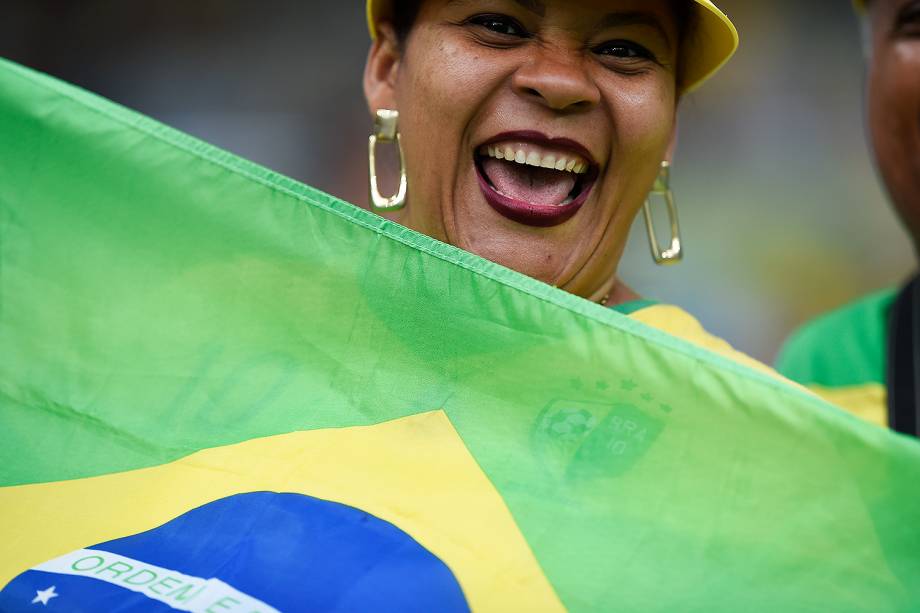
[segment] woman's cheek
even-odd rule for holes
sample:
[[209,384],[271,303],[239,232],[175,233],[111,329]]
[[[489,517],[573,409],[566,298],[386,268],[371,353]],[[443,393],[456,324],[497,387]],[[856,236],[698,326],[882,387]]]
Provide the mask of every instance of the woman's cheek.
[[655,79],[662,82],[651,88],[647,83],[643,85],[631,85],[616,89],[612,95],[617,137],[622,143],[648,151],[656,151],[668,145],[673,132],[675,116],[675,103],[674,88],[663,80]]
[[441,116],[442,120],[455,122],[455,117],[470,117],[482,106],[484,97],[495,88],[501,72],[502,59],[467,38],[452,31],[438,31],[432,33],[431,39],[420,40],[414,51],[416,89],[423,93],[426,101],[440,112],[451,112],[452,116]]
[[403,63],[397,86],[397,102],[400,113],[400,129],[409,181],[409,204],[404,222],[415,229],[442,240],[446,240],[442,216],[442,200],[450,196],[461,143],[471,103],[464,98],[471,88],[460,79],[471,71],[458,70],[458,50],[450,44],[422,36],[421,31],[409,48],[409,55]]

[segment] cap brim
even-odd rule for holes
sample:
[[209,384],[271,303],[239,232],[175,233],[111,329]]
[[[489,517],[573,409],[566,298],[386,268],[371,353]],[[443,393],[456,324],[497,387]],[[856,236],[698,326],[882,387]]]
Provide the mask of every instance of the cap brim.
[[694,33],[683,42],[687,46],[683,80],[685,93],[692,91],[701,85],[724,66],[733,56],[739,45],[739,35],[732,21],[709,0],[696,0],[699,23]]
[[375,39],[377,34],[376,27],[376,23],[381,20],[383,11],[381,10],[385,2],[378,0],[367,0],[366,5],[366,15],[368,27],[368,30],[372,39]]

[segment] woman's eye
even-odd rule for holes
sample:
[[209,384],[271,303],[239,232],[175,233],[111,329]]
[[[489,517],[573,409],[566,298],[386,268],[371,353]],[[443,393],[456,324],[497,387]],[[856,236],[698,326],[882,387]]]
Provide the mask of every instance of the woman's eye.
[[898,14],[897,21],[899,29],[909,35],[915,35],[920,33],[920,1],[908,3]]
[[624,41],[611,41],[598,46],[594,48],[594,52],[599,55],[612,57],[622,59],[654,59],[652,53],[644,47],[635,43]]
[[521,25],[515,20],[509,17],[498,15],[478,15],[469,19],[468,22],[505,36],[523,37],[528,34]]

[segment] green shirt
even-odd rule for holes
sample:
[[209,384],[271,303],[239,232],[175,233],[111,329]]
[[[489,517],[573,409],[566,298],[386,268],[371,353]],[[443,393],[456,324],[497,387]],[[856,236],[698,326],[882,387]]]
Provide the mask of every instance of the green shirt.
[[866,296],[841,308],[821,316],[803,326],[789,338],[780,352],[776,367],[781,374],[808,387],[830,401],[868,420],[883,426],[887,424],[886,365],[887,325],[888,313],[897,291],[893,289],[887,289]]

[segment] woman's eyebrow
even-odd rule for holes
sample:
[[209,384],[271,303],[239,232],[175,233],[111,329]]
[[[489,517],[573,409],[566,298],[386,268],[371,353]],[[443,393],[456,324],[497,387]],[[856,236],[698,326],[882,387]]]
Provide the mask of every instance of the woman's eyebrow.
[[[673,45],[670,37],[658,18],[650,13],[637,11],[638,12],[619,12],[609,13],[597,22],[596,29],[601,30],[608,28],[623,27],[639,25],[651,27],[661,35],[670,50]],[[512,0],[525,9],[542,17],[546,16],[546,4],[541,0]],[[448,0],[447,5],[458,5],[469,4],[472,0]]]
[[672,44],[670,37],[658,18],[648,13],[642,12],[620,12],[608,14],[598,22],[597,30],[602,30],[608,28],[625,27],[629,26],[642,25],[650,27],[658,31],[670,48]]
[[527,10],[536,14],[541,17],[544,17],[546,13],[546,6],[541,0],[513,0],[518,4]]

